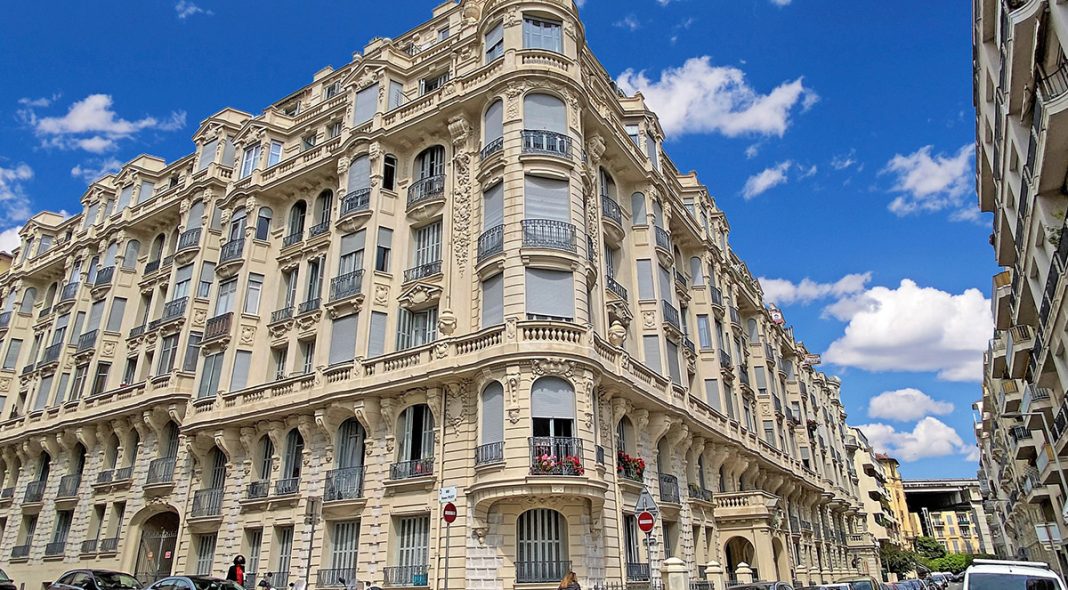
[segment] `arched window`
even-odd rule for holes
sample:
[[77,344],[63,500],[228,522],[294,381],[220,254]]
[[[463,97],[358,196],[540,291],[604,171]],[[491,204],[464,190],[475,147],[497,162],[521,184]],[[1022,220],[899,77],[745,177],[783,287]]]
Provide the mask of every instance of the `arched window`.
[[[259,447],[259,463],[257,471],[258,480],[265,485],[270,479],[275,451],[273,442],[268,435],[264,435],[261,439]],[[262,494],[266,495],[265,487]]]
[[483,134],[483,143],[482,158],[503,149],[503,101],[499,99],[495,99],[489,106],[486,111],[484,117]]
[[22,314],[31,314],[37,298],[37,291],[35,287],[30,287],[24,290],[19,312]]
[[759,329],[757,321],[753,318],[749,318],[747,321],[747,332],[748,338],[751,343],[755,343],[758,342],[760,334],[759,333]]
[[481,445],[478,450],[476,463],[489,463],[503,460],[504,422],[504,394],[503,387],[498,381],[493,381],[484,388],[481,395],[482,404],[481,425]]
[[337,433],[335,462],[337,467],[327,475],[325,495],[327,501],[335,500],[354,499],[362,496],[363,474],[363,460],[365,449],[365,432],[361,424],[355,418],[350,418],[341,424]]
[[187,213],[186,229],[193,229],[202,227],[205,205],[203,201],[199,200],[191,205]]
[[690,272],[693,286],[701,286],[705,285],[703,267],[700,257],[695,256],[690,258]]
[[128,269],[135,269],[137,265],[137,259],[139,255],[140,246],[140,242],[134,238],[128,241],[125,252],[123,264],[123,268]]
[[168,256],[173,255],[177,248],[179,236],[178,226],[175,226],[171,232],[169,241],[167,245],[167,250]]
[[638,226],[645,226],[648,222],[647,217],[646,200],[644,194],[640,192],[636,192],[632,194],[631,201],[631,216],[633,225]]
[[47,288],[44,300],[44,307],[48,308],[52,306],[54,302],[56,293],[58,288],[58,282],[54,282]]
[[[221,492],[225,485],[226,481],[226,459],[224,454],[218,447],[214,447],[210,453],[208,459],[208,466],[211,472],[203,478],[208,489]],[[207,498],[209,503],[213,503],[216,508],[221,501],[221,494]]]
[[276,493],[281,494],[296,492],[301,474],[304,445],[303,437],[297,429],[293,428],[287,433],[285,453],[283,460],[281,479],[276,483]]
[[257,240],[267,240],[269,236],[271,221],[272,223],[273,212],[270,207],[263,206],[259,208],[257,218],[256,232],[255,236]]
[[630,453],[635,450],[634,445],[636,441],[632,422],[630,421],[628,417],[624,416],[620,420],[617,425],[616,432],[616,448],[617,452]]
[[318,226],[313,229],[313,234],[318,235],[324,232],[328,226],[331,217],[333,202],[333,192],[328,189],[321,192],[316,199],[314,212]]
[[161,258],[165,242],[165,235],[161,233],[155,237],[150,248],[149,258],[148,263],[158,262]]
[[443,146],[437,145],[423,150],[417,157],[415,163],[415,172],[416,180],[423,180],[444,175],[445,155],[445,150]]
[[101,267],[109,267],[114,266],[118,250],[118,242],[114,241],[109,243],[105,252],[104,258]]
[[118,464],[120,442],[118,436],[114,433],[109,437],[104,449],[104,466],[105,470],[112,470],[116,468]]
[[539,93],[532,93],[525,96],[524,101],[524,129],[529,130],[546,131],[559,134],[567,134],[567,121],[566,108],[564,102],[555,96]]
[[517,535],[516,559],[517,583],[545,583],[559,581],[571,568],[566,540],[566,521],[559,512],[549,509],[532,509],[521,514],[517,522]]
[[87,284],[91,285],[95,284],[96,277],[98,273],[99,269],[99,256],[94,256],[89,260],[89,265],[87,271]]
[[290,210],[288,230],[286,241],[299,241],[303,235],[304,228],[307,210],[307,206],[304,200],[300,200],[295,203]]
[[401,479],[429,475],[433,473],[434,444],[434,422],[432,413],[426,404],[416,404],[405,409],[399,417],[397,428],[399,442],[398,446],[397,463],[391,467],[391,479]]
[[233,211],[230,221],[228,239],[231,240],[238,240],[244,238],[244,231],[246,224],[247,213],[244,207],[239,207]]
[[173,458],[177,457],[178,447],[178,438],[179,430],[178,425],[172,421],[168,421],[164,428],[160,441],[159,450],[161,458]]

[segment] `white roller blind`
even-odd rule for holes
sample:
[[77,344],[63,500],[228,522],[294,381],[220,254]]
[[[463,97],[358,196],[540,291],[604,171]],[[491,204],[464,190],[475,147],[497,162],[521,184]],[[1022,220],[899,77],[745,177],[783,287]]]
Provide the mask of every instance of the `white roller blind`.
[[571,223],[569,191],[569,185],[567,181],[527,175],[525,179],[524,202],[526,219],[546,219]]
[[214,160],[218,145],[218,140],[216,139],[205,144],[202,149],[197,162],[197,171],[201,171],[207,168],[210,163]]
[[134,185],[125,186],[120,192],[118,200],[117,209],[120,211],[128,207],[131,201]]
[[347,187],[349,193],[364,189],[370,188],[370,159],[366,156],[360,156],[354,160],[350,165]]
[[574,315],[574,297],[573,272],[531,268],[527,268],[526,273],[526,305],[527,313],[539,316],[571,319]]
[[332,325],[328,363],[332,365],[349,361],[353,359],[355,354],[356,335],[358,315],[354,314],[333,320]]
[[138,203],[142,203],[151,200],[154,195],[155,183],[146,180],[142,182],[138,198]]
[[91,305],[88,324],[86,332],[90,332],[99,328],[103,313],[104,307],[104,301],[96,301]]
[[643,343],[644,359],[646,365],[657,373],[662,374],[661,354],[658,336],[652,335],[647,335],[642,338]]
[[651,260],[645,259],[637,260],[637,274],[639,299],[644,300],[655,300],[655,295],[652,274],[652,264]]
[[359,231],[342,236],[340,245],[342,256],[354,253],[365,248],[366,230],[359,230]]
[[673,383],[681,385],[682,381],[679,360],[679,352],[677,344],[669,340],[666,344],[666,349],[669,374]]
[[714,379],[706,379],[705,382],[706,396],[706,400],[709,405],[718,411],[721,411],[720,396],[720,392],[718,380]]
[[235,362],[231,378],[230,391],[237,391],[245,388],[247,385],[248,376],[252,355],[251,351],[236,350]]
[[485,113],[484,133],[484,144],[488,144],[502,137],[503,137],[503,102],[500,100],[495,100],[490,106]]
[[632,212],[632,225],[647,225],[647,216],[645,196],[641,193],[633,193],[631,198]]
[[235,147],[229,137],[224,142],[222,159],[221,163],[223,166],[232,168],[235,160]]
[[484,206],[484,218],[483,231],[488,230],[503,224],[504,220],[504,199],[503,182],[499,182],[484,192],[483,200]]
[[378,230],[377,247],[391,248],[392,237],[393,233],[392,229],[381,227]]
[[576,414],[574,390],[568,382],[556,377],[544,377],[535,381],[532,387],[532,416],[538,418],[567,418],[574,419]]
[[387,314],[379,312],[372,312],[370,323],[370,337],[368,343],[368,348],[367,357],[373,357],[384,354],[385,348],[386,336]]
[[486,327],[501,324],[504,320],[504,276],[502,272],[483,281],[482,288],[482,326]]
[[545,130],[563,134],[567,132],[566,115],[566,109],[562,100],[553,96],[544,94],[528,94],[524,100],[524,128],[532,130]]
[[482,396],[482,443],[485,444],[504,441],[504,427],[503,423],[504,415],[504,393],[502,385],[498,382],[491,382],[484,390]]
[[377,83],[369,87],[357,92],[354,113],[354,125],[359,125],[371,120],[377,110],[378,88]]
[[119,332],[123,321],[127,299],[125,298],[116,297],[113,301],[110,313],[106,327],[106,330],[110,332]]
[[390,110],[400,107],[404,102],[403,85],[397,81],[391,80],[389,86],[388,107]]

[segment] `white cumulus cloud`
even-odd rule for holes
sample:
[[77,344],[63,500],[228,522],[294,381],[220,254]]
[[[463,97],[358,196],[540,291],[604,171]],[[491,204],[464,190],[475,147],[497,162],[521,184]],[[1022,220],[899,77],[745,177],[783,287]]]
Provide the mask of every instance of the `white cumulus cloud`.
[[841,299],[825,308],[825,314],[848,322],[843,335],[832,343],[822,357],[825,361],[844,367],[854,367],[870,371],[936,372],[939,379],[954,381],[980,381],[982,374],[982,356],[993,328],[989,300],[977,289],[969,289],[959,294],[919,286],[912,280],[904,279],[897,288],[877,286]]
[[935,400],[922,391],[914,388],[906,388],[897,390],[883,392],[869,399],[868,412],[869,417],[886,419],[898,421],[911,421],[932,415],[943,415],[951,413],[954,409],[953,403]]
[[632,31],[632,32],[638,30],[641,26],[640,21],[632,14],[628,14],[620,20],[615,22],[614,26]]
[[933,417],[926,417],[919,421],[911,431],[898,431],[892,426],[881,423],[864,424],[858,427],[876,450],[890,455],[904,462],[911,462],[926,458],[962,455],[966,460],[973,454],[971,445],[966,445],[961,437],[952,427]]
[[128,120],[118,115],[113,108],[113,97],[106,94],[93,94],[72,104],[65,115],[59,116],[39,116],[33,106],[27,103],[19,113],[21,119],[32,128],[44,146],[65,149],[78,149],[98,154],[116,149],[118,141],[129,139],[146,130],[171,131],[183,128],[186,123],[186,112],[175,112],[162,119],[150,116],[134,120]]
[[761,277],[757,278],[761,286],[766,300],[779,305],[806,304],[820,299],[833,298],[839,298],[858,293],[864,290],[872,277],[872,272],[848,274],[832,283],[821,283],[806,277],[797,283],[784,279]]
[[108,174],[114,173],[120,170],[123,163],[115,158],[108,158],[106,159],[89,161],[75,166],[71,169],[71,177],[79,178],[87,183],[91,183],[96,180]]
[[183,20],[189,17],[199,14],[203,14],[209,16],[214,13],[210,10],[206,10],[189,0],[180,0],[176,3],[175,8],[178,18]]
[[7,224],[22,222],[31,215],[31,201],[25,190],[25,183],[34,177],[33,170],[26,163],[19,163],[12,166],[5,166],[0,163],[0,223]]
[[966,206],[974,208],[964,199],[971,189],[974,144],[963,145],[955,154],[932,154],[933,146],[927,145],[908,155],[896,154],[880,173],[892,175],[894,179],[893,191],[900,194],[889,204],[890,211],[900,216],[921,212],[936,212],[949,209],[959,209]]
[[713,66],[709,56],[690,58],[681,66],[663,70],[657,80],[650,79],[645,71],[625,70],[616,81],[626,93],[641,92],[652,109],[658,114],[661,124],[668,134],[705,133],[719,133],[729,137],[746,135],[783,136],[795,111],[814,94],[800,78],[782,83],[766,94],[762,94],[750,86],[742,70],[731,66]]
[[788,181],[787,173],[793,164],[791,161],[785,161],[764,170],[748,178],[743,188],[743,197],[747,200],[751,199],[771,189]]
[[0,231],[0,251],[10,253],[21,244],[21,239],[18,234],[22,226],[16,226]]
[[792,0],[770,0],[772,4],[782,7],[791,4]]

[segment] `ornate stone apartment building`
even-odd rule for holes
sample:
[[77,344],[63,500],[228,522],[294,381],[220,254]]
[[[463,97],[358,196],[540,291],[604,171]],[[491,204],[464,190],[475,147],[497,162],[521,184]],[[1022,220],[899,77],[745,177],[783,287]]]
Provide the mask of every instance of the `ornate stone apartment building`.
[[[1067,456],[1068,407],[1065,394],[1068,377],[1068,350],[1064,345],[1066,318],[1062,279],[1068,259],[1065,219],[1068,202],[1065,189],[1068,119],[1068,72],[1064,53],[1068,35],[1068,5],[1044,0],[981,0],[974,2],[973,53],[976,124],[976,187],[980,210],[995,214],[991,242],[1000,272],[993,277],[991,298],[995,328],[984,361],[984,383],[975,429],[981,452],[978,480],[986,498],[997,552],[1057,563],[1065,570],[1063,539],[1068,537],[1063,511],[1066,492],[1060,458]],[[1040,536],[1058,538],[1053,547],[1042,543]]]
[[[465,0],[436,7],[430,21],[395,39],[374,39],[342,69],[321,69],[310,84],[255,115],[226,109],[206,119],[193,136],[195,152],[172,163],[144,155],[88,187],[77,216],[40,213],[26,223],[11,269],[0,277],[3,298],[0,388],[6,399],[0,424],[0,560],[8,573],[31,589],[76,565],[115,568],[150,579],[172,572],[223,574],[234,554],[247,556],[250,585],[270,571],[273,586],[306,583],[324,589],[355,579],[387,586],[438,586],[447,574],[450,587],[504,588],[551,583],[573,568],[583,582],[655,579],[665,557],[681,557],[697,576],[713,561],[730,577],[744,561],[757,578],[820,581],[864,569],[869,548],[837,380],[817,372],[805,348],[762,301],[759,285],[728,244],[729,224],[694,174],[679,173],[662,149],[662,130],[641,97],[623,95],[589,50],[575,6],[562,0]],[[660,513],[648,556],[633,513],[643,486],[653,492]],[[439,489],[456,487],[459,520],[442,524]]]

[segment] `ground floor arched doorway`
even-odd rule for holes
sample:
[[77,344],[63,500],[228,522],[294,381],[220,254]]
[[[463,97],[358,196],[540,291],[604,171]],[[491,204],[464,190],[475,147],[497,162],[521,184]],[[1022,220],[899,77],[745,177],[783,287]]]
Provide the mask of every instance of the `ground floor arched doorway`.
[[793,579],[788,556],[783,544],[779,538],[774,538],[772,541],[773,557],[775,565],[777,580],[789,581]]
[[755,548],[749,540],[743,537],[737,536],[729,539],[724,545],[724,549],[727,565],[727,571],[732,579],[736,579],[738,565],[745,562],[753,571],[753,579],[760,579],[757,572],[758,568],[755,562]]
[[147,584],[172,574],[180,519],[175,512],[161,512],[150,517],[142,523],[135,568],[135,575],[142,583]]

